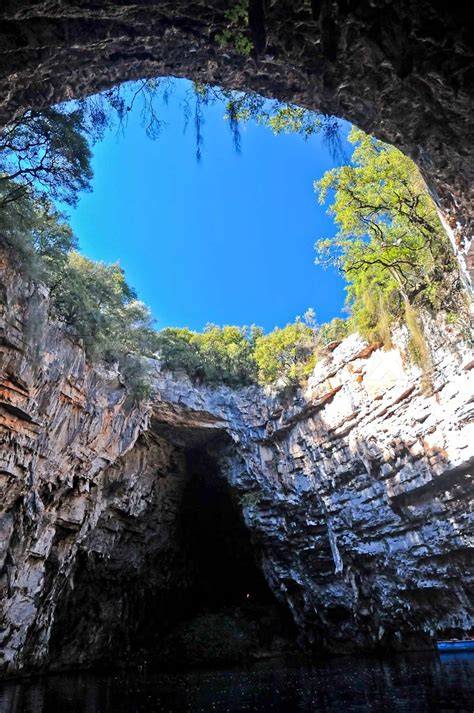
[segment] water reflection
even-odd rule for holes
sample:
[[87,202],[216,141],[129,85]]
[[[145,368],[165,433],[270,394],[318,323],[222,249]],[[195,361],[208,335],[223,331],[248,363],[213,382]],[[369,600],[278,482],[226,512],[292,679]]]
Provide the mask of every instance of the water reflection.
[[162,713],[234,713],[248,711],[263,713],[306,713],[330,711],[372,711],[376,712],[405,711],[412,713],[438,711],[474,711],[474,653],[438,655],[420,654],[384,660],[344,657],[310,665],[293,662],[275,662],[253,666],[244,670],[200,671],[168,674],[147,672],[104,676],[91,674],[59,675],[4,685],[0,692],[0,713],[128,713],[155,711]]

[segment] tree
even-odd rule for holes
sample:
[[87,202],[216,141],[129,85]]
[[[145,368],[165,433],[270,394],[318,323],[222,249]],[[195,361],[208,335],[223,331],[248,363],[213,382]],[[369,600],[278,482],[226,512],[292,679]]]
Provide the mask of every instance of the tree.
[[255,352],[255,360],[257,364],[259,382],[265,384],[271,384],[279,380],[287,384],[296,384],[309,374],[314,367],[316,360],[315,352],[317,333],[316,329],[300,321],[297,321],[282,328],[276,328],[269,334],[260,336],[256,341]]
[[206,379],[211,383],[222,382],[232,386],[241,386],[248,385],[256,380],[256,366],[253,354],[252,336],[246,327],[207,325],[204,332],[195,338],[202,361]]
[[157,354],[161,361],[164,368],[173,371],[183,371],[192,377],[196,376],[201,365],[201,358],[195,338],[196,333],[186,328],[166,328],[157,333]]
[[319,339],[313,310],[308,310],[303,321],[299,318],[282,329],[277,328],[265,336],[259,326],[245,327],[208,325],[202,334],[187,329],[173,328],[163,329],[157,336],[157,352],[164,367],[174,371],[184,371],[192,378],[212,385],[225,384],[234,387],[248,386],[255,383],[272,384],[280,380],[286,385],[297,385],[311,372],[316,361]]
[[[46,199],[34,199],[29,191],[24,191],[21,195],[17,195],[16,200],[7,203],[0,212],[0,244],[7,248],[11,257],[27,276],[45,281],[49,286],[53,283],[56,275],[67,260],[68,253],[77,246],[77,241],[65,217]],[[15,189],[5,184],[0,189],[0,204],[4,195]]]
[[92,176],[91,162],[91,153],[88,142],[88,128],[86,124],[85,114],[83,108],[69,109],[63,106],[37,110],[30,110],[4,128],[0,135],[0,172],[1,208],[29,192],[46,196],[51,200],[55,200],[74,205],[80,192],[89,189]]
[[186,372],[192,378],[202,380],[210,384],[225,384],[237,387],[248,385],[256,381],[256,365],[253,357],[254,339],[261,332],[254,328],[249,329],[245,327],[208,325],[202,334],[181,328],[168,328],[158,333],[158,354],[165,368]]
[[457,263],[430,196],[415,164],[398,150],[379,141],[353,127],[348,139],[355,145],[351,164],[328,171],[315,185],[321,203],[325,202],[329,194],[334,196],[329,212],[333,215],[340,231],[332,238],[316,242],[317,262],[339,266],[348,281],[348,298],[356,328],[368,338],[390,343],[391,326],[394,321],[402,319],[414,330],[419,321],[413,316],[413,309],[456,308],[459,304],[460,283]]
[[343,340],[349,333],[349,327],[348,320],[340,318],[334,318],[329,322],[321,324],[318,331],[318,347],[322,347],[323,351],[325,347],[332,342],[337,342]]
[[137,299],[134,290],[130,288],[125,279],[124,271],[117,263],[109,265],[89,259],[72,250],[63,268],[59,273],[51,290],[54,313],[69,325],[73,326],[83,341],[90,356],[111,362],[117,360],[124,352],[152,355],[156,348],[155,335],[152,318],[149,309]]

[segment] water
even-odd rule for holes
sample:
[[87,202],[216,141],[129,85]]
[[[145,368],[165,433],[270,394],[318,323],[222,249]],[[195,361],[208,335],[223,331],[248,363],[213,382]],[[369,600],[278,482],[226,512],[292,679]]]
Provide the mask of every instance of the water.
[[143,711],[165,713],[228,713],[247,712],[270,713],[320,713],[326,711],[345,713],[352,711],[383,713],[397,712],[474,711],[474,653],[437,656],[433,654],[416,654],[384,660],[371,658],[342,657],[311,664],[275,661],[242,669],[172,673],[131,672],[111,675],[97,675],[86,673],[56,675],[4,684],[0,692],[0,713],[138,713]]

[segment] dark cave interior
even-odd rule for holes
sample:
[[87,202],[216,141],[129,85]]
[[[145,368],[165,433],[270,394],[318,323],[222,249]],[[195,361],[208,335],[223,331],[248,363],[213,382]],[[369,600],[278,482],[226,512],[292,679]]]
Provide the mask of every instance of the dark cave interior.
[[183,542],[188,557],[193,566],[194,602],[197,609],[211,611],[226,606],[239,606],[250,602],[265,605],[274,602],[274,597],[256,563],[249,531],[245,528],[238,504],[227,482],[220,476],[218,468],[212,458],[204,451],[198,449],[187,452],[187,464],[190,477],[184,495],[181,515]]
[[[226,663],[281,654],[294,649],[296,635],[289,611],[275,599],[258,565],[258,549],[244,523],[238,499],[225,479],[221,476],[218,464],[204,447],[180,449],[184,464],[184,482],[175,517],[177,537],[165,547],[153,546],[135,561],[133,553],[143,549],[143,530],[132,522],[110,556],[102,557],[84,552],[78,555],[73,587],[68,589],[62,598],[55,617],[50,649],[51,660],[61,668],[80,658],[81,649],[92,653],[94,665],[110,665],[131,660],[152,662],[158,668]],[[83,665],[90,666],[91,660],[84,660]]]

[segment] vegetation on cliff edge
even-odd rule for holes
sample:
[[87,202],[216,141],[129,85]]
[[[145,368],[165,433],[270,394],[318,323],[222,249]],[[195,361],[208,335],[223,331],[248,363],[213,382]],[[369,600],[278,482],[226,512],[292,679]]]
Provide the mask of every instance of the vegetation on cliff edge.
[[[393,326],[405,322],[411,334],[410,351],[415,361],[429,371],[430,354],[423,330],[423,314],[444,310],[452,315],[462,313],[464,304],[457,262],[432,200],[414,163],[395,149],[353,128],[349,138],[355,147],[350,164],[328,171],[315,185],[321,203],[331,198],[330,212],[339,228],[337,235],[317,242],[317,262],[337,266],[346,277],[350,318],[317,327],[312,310],[301,319],[265,335],[260,328],[210,325],[201,333],[175,328],[155,332],[151,313],[127,283],[122,267],[89,260],[77,252],[77,242],[65,217],[55,208],[54,200],[74,205],[80,192],[89,189],[92,177],[90,145],[109,123],[112,108],[122,121],[129,109],[119,91],[110,90],[105,96],[62,107],[28,112],[0,133],[0,239],[31,278],[43,280],[50,287],[52,315],[72,327],[83,343],[90,359],[118,364],[135,394],[141,398],[148,393],[147,356],[157,355],[167,369],[184,371],[196,380],[235,387],[258,383],[298,384],[305,379],[328,343],[343,338],[349,331],[359,331],[366,339],[390,346]],[[202,104],[224,99],[237,142],[239,122],[254,119],[276,132],[289,131],[309,135],[316,131],[337,132],[330,120],[292,105],[270,104],[259,96],[195,85],[195,123],[198,136]],[[141,95],[148,113],[147,131],[153,136],[160,128],[152,100],[156,85],[147,80],[139,86],[130,103]]]
[[355,147],[350,164],[329,171],[314,185],[322,203],[330,196],[332,200],[329,210],[339,228],[336,236],[316,242],[317,263],[338,266],[348,283],[348,304],[351,315],[351,327],[370,341],[379,341],[389,348],[394,325],[405,322],[411,334],[409,349],[414,359],[428,374],[431,362],[430,351],[423,332],[423,314],[435,315],[441,310],[453,313],[463,312],[464,304],[458,264],[447,236],[442,226],[433,201],[415,164],[394,147],[385,144],[353,127],[348,139]]

